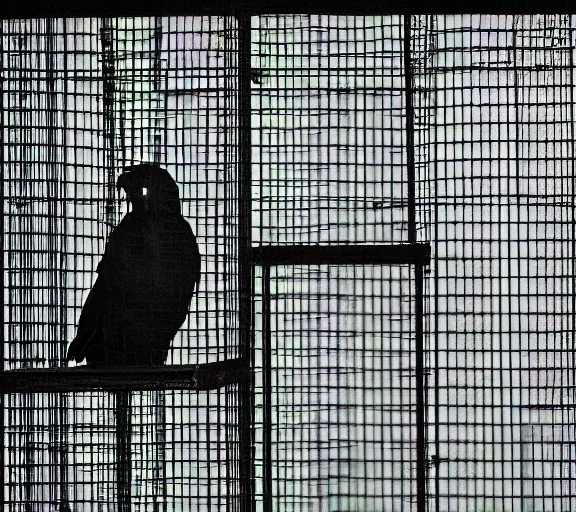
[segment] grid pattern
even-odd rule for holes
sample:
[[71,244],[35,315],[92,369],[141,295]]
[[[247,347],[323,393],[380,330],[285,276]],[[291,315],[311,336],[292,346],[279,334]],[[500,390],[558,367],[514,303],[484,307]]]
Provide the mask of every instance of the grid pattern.
[[434,50],[428,70],[435,82],[434,106],[430,108],[434,154],[430,155],[430,167],[436,187],[433,247],[436,274],[431,277],[431,303],[432,365],[436,370],[430,391],[433,419],[430,425],[432,463],[430,469],[431,510],[565,511],[576,508],[573,374],[574,254],[574,110],[573,85],[574,17],[555,16],[436,16],[432,32]]
[[[117,511],[117,474],[115,470],[117,434],[116,409],[110,394],[104,392],[76,393],[73,401],[50,394],[37,394],[24,400],[12,394],[5,407],[5,467],[7,476],[4,489],[6,510],[57,510],[67,502],[73,511]],[[219,392],[166,391],[162,392],[134,392],[131,398],[132,405],[130,447],[132,460],[132,510],[162,510],[164,506],[169,510],[235,510],[238,493],[238,477],[234,454],[237,422],[232,411],[236,404],[229,396]]]
[[[239,112],[241,62],[237,20],[225,17],[16,20],[2,21],[3,214],[4,316],[3,370],[60,367],[108,234],[126,210],[113,186],[120,167],[151,160],[166,166],[180,185],[184,213],[200,239],[204,276],[190,316],[173,343],[168,364],[204,363],[239,355],[238,224],[240,117],[251,114],[252,245],[399,244],[410,242],[409,188],[414,184],[416,241],[431,241],[433,264],[425,275],[426,447],[417,451],[417,287],[420,269],[406,266],[295,265],[254,269],[253,497],[257,511],[424,511],[418,496],[418,460],[425,462],[428,511],[563,511],[576,509],[574,409],[574,163],[574,16],[411,16],[409,46],[404,46],[405,20],[399,16],[253,16],[251,18],[251,112]],[[117,510],[120,393],[10,394],[3,399],[4,489],[8,511]],[[129,417],[131,508],[135,510],[237,510],[240,480],[237,388],[206,392],[133,392]]]
[[253,203],[253,241],[255,245],[302,244],[398,243],[407,241],[407,178],[405,140],[404,84],[401,17],[362,17],[302,15],[298,16],[263,16],[253,19],[252,53]]
[[[416,476],[414,348],[414,271],[408,266],[298,266],[275,266],[270,271],[269,307],[270,311],[271,351],[266,355],[264,325],[256,325],[256,356],[256,464],[265,466],[265,445],[269,438],[271,453],[271,511],[362,510],[370,511],[411,509],[416,490]],[[272,401],[267,412],[260,390],[265,387],[267,360],[271,371]],[[257,510],[266,510],[265,496],[262,487],[256,488]],[[256,315],[261,318],[266,315],[266,298],[264,293],[257,302]],[[261,274],[255,283],[263,287]]]
[[[122,166],[154,161],[168,169],[179,186],[183,213],[197,235],[202,255],[202,280],[187,320],[172,343],[168,364],[206,363],[238,356],[237,293],[237,39],[235,19],[219,17],[16,20],[2,21],[2,59],[6,73],[2,91],[4,139],[4,312],[3,369],[63,367],[67,345],[74,336],[81,308],[89,290],[109,232],[127,210],[114,184]],[[4,456],[6,505],[10,510],[43,511],[69,505],[73,511],[115,510],[118,490],[118,430],[128,428],[120,423],[119,394],[93,392],[87,393],[7,395],[4,404]],[[239,492],[237,388],[233,386],[210,392],[136,392],[130,397],[128,444],[130,452],[132,510],[195,510],[236,510]]]
[[[266,511],[416,510],[415,288],[413,267],[309,266],[296,265],[258,269],[255,284],[255,379],[256,509]],[[409,242],[409,201],[403,30],[403,18],[398,16],[262,16],[252,19],[252,73],[253,245],[294,245],[397,244]],[[431,210],[428,198],[419,200],[419,231],[424,234]],[[429,192],[425,174],[418,195]]]
[[168,168],[179,185],[183,214],[189,219],[199,239],[204,260],[203,277],[194,312],[174,340],[171,363],[207,362],[235,354],[236,232],[236,78],[237,74],[235,22],[224,18],[118,19],[113,22],[92,19],[3,21],[3,57],[9,71],[3,94],[6,132],[4,195],[8,206],[4,219],[5,246],[4,263],[7,273],[4,360],[6,369],[60,366],[69,339],[74,336],[80,309],[91,284],[110,229],[119,222],[126,209],[114,188],[119,169],[135,162],[155,161]]

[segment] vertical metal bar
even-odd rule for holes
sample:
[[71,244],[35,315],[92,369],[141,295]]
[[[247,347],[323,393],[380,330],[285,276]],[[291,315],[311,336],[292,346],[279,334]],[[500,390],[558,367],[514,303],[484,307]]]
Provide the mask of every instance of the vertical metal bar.
[[[58,251],[57,241],[59,237],[58,214],[59,191],[58,184],[58,163],[59,157],[57,147],[57,138],[58,125],[57,114],[58,104],[56,88],[56,60],[54,40],[56,36],[53,17],[46,20],[45,34],[46,38],[45,58],[46,70],[46,119],[45,134],[46,156],[47,160],[46,164],[47,208],[48,219],[47,226],[47,241],[49,301],[48,312],[50,325],[48,330],[49,342],[57,341],[58,335],[58,295],[57,290],[59,285],[58,278],[60,263],[57,259]],[[55,365],[60,351],[54,345],[48,347],[48,362],[49,366]]]
[[[224,203],[224,216],[226,223],[227,254],[233,255],[235,246],[235,228],[229,220],[233,215],[234,207],[228,202],[234,200],[235,194],[231,190],[230,185],[234,186],[234,177],[230,178],[230,157],[234,155],[234,146],[230,139],[230,102],[234,100],[234,89],[230,87],[234,72],[229,63],[231,50],[235,40],[235,32],[231,27],[231,19],[227,16],[223,17],[224,40],[224,64],[221,71],[223,76],[225,97],[223,108],[218,103],[218,115],[222,117],[220,127],[223,137],[225,176]],[[234,406],[238,404],[234,402],[234,390],[229,388],[225,390],[225,411],[226,431],[225,454],[226,466],[226,509],[233,511],[237,510],[235,506],[238,490],[235,484],[238,469],[234,463],[234,457],[236,453],[233,447],[235,443],[234,428]],[[228,333],[224,339],[224,352],[228,358],[235,356],[233,339],[228,317],[229,313],[235,309],[233,304],[234,296],[228,292],[224,307],[224,332]],[[233,282],[234,271],[232,270],[233,258],[228,258],[228,263],[224,266],[223,277],[225,283]],[[232,123],[232,131],[234,128],[234,123]]]
[[403,47],[404,64],[406,119],[406,146],[407,168],[408,204],[408,239],[410,243],[416,243],[416,217],[415,194],[415,167],[414,144],[414,113],[412,93],[411,43],[411,15],[404,14],[404,24]]
[[163,40],[163,33],[162,18],[155,16],[153,28],[153,43],[152,53],[153,51],[152,71],[153,75],[152,80],[152,105],[154,110],[153,127],[153,159],[156,164],[162,165],[163,146],[168,143],[167,138],[161,137],[166,133],[167,118],[160,117],[160,103],[163,99],[163,112],[166,113],[167,95],[161,95],[162,91],[162,65],[161,56]]
[[152,406],[154,411],[153,416],[155,423],[157,440],[156,449],[152,451],[153,455],[153,480],[154,484],[153,509],[154,512],[167,512],[167,504],[166,467],[166,415],[165,390],[151,391]]
[[[6,465],[5,454],[5,401],[7,397],[4,393],[0,392],[0,484],[1,488],[0,492],[1,502],[4,506],[8,502],[5,487],[5,469]],[[4,85],[7,80],[0,79],[0,132],[4,143],[0,144],[0,168],[3,170],[0,174],[0,203],[4,205],[4,170],[8,168],[5,159],[5,143],[10,140],[6,137],[4,120],[6,114],[4,102]],[[0,337],[2,345],[0,347],[0,375],[5,371],[5,323],[4,300],[4,293],[2,291],[0,299],[0,316],[2,333]],[[0,210],[0,244],[2,256],[0,259],[0,270],[2,289],[4,291],[4,253],[5,249],[4,216],[4,206]],[[0,69],[7,69],[4,62],[5,54],[5,49],[2,43],[0,47]],[[5,20],[0,20],[0,43],[4,41],[4,28]]]
[[104,144],[105,166],[107,173],[105,187],[106,185],[106,216],[107,230],[109,231],[114,224],[115,202],[116,196],[114,167],[115,161],[114,156],[115,130],[114,107],[115,77],[115,67],[113,43],[113,36],[112,21],[107,18],[102,21],[101,36],[102,58],[103,99],[104,119]]
[[[435,496],[435,510],[440,510],[440,460],[441,456],[440,441],[440,394],[439,383],[441,379],[439,375],[440,359],[439,343],[440,335],[439,323],[440,315],[437,305],[440,299],[439,286],[438,266],[436,264],[433,270],[434,290],[434,308],[433,312],[434,318],[434,350],[433,368],[435,369],[435,375],[433,393],[434,391],[434,437],[435,447],[434,451],[436,467],[434,472],[435,478],[434,490]],[[438,200],[434,199],[432,207],[433,208],[432,227],[433,234],[434,254],[439,254],[439,236],[440,232],[437,220],[439,216]],[[438,138],[436,122],[430,122],[429,127],[429,141]],[[429,22],[430,38],[434,38],[436,15],[430,15]],[[431,143],[428,158],[430,162],[436,162],[436,146]],[[431,180],[430,186],[436,191],[436,184],[437,174],[436,166],[434,166],[434,174]],[[434,64],[431,65],[430,73],[435,73]],[[435,84],[430,83],[431,88],[435,88]],[[435,110],[437,102],[434,102],[433,107]],[[427,115],[432,115],[431,109]],[[434,128],[435,133],[431,134]]]
[[[416,417],[416,466],[417,512],[426,512],[426,468],[427,464],[426,441],[425,377],[424,373],[423,310],[423,265],[418,262],[415,266],[415,325]],[[407,165],[408,195],[408,238],[410,243],[416,243],[416,208],[414,134],[414,118],[411,58],[411,15],[404,14],[404,33],[403,38],[406,115],[406,143]]]
[[[62,203],[62,214],[64,218],[60,225],[61,234],[64,248],[66,246],[68,234],[68,226],[66,217],[67,211],[67,197],[66,172],[68,161],[68,153],[67,149],[68,139],[68,102],[69,86],[68,59],[63,58],[63,95],[62,138],[63,142],[62,157],[63,178],[60,183]],[[67,393],[59,393],[60,412],[59,457],[59,468],[60,498],[63,509],[69,501],[68,490],[68,450],[67,446],[68,440],[68,414],[69,406]],[[60,256],[60,333],[59,337],[60,345],[60,350],[58,354],[58,366],[66,365],[67,327],[68,322],[67,313],[67,293],[68,287],[67,256],[66,251],[62,250]],[[63,19],[63,49],[64,55],[68,55],[68,19]]]
[[[66,151],[59,153],[58,140],[59,125],[58,120],[58,93],[56,89],[57,64],[56,55],[57,21],[51,18],[46,21],[46,52],[47,76],[46,95],[47,127],[46,125],[48,208],[48,238],[50,313],[51,326],[48,341],[53,343],[48,349],[48,358],[49,366],[60,366],[66,346],[63,342],[66,333],[65,320],[66,309],[65,304],[65,257],[59,247],[65,234],[66,222],[59,223],[60,216],[64,213],[60,211],[63,200],[61,194],[65,192],[62,187],[58,168],[65,169]],[[59,446],[58,450],[50,450],[51,483],[50,496],[51,501],[58,501],[62,504],[67,503],[67,488],[65,481],[67,474],[65,468],[67,455],[62,436],[66,418],[65,409],[66,401],[64,393],[48,395],[50,423],[50,442],[52,446]],[[65,125],[61,130],[63,142],[66,137]],[[66,50],[66,36],[64,36],[64,50]],[[65,33],[66,21],[62,21]],[[64,80],[64,88],[68,83]],[[65,123],[66,114],[62,118]]]
[[[250,76],[251,42],[251,19],[248,12],[242,11],[237,14],[238,26],[238,100],[239,145],[238,208],[239,313],[239,354],[243,359],[245,365],[250,369],[252,352],[252,307],[253,293],[252,270],[250,258],[251,244],[251,190],[252,180],[251,157],[251,80]],[[250,378],[239,385],[240,471],[240,508],[242,512],[249,512],[255,508],[252,492],[252,400],[253,380],[251,372]]]
[[[155,17],[153,28],[153,85],[153,107],[155,111],[153,129],[153,159],[156,164],[163,165],[163,147],[169,142],[166,135],[167,123],[167,94],[162,95],[162,75],[163,71],[161,58],[164,30],[161,17]],[[153,508],[154,512],[166,512],[167,502],[166,467],[166,395],[164,389],[151,392],[151,398],[154,412],[152,416],[154,422],[156,439],[156,449],[152,451],[153,455],[153,463],[154,501]],[[164,117],[160,117],[160,101],[163,101],[163,109]]]
[[[569,348],[571,357],[570,360],[571,364],[572,380],[571,384],[574,394],[576,387],[576,353],[574,343],[576,335],[576,227],[576,151],[574,137],[576,137],[575,122],[576,111],[575,107],[574,86],[574,76],[573,72],[575,63],[573,51],[568,51],[569,56],[570,82],[569,92],[570,116],[570,166],[572,181],[571,193],[572,207],[571,209],[572,215],[570,222],[571,242],[571,253],[570,257],[571,265],[571,319],[570,338],[573,344]],[[569,33],[571,38],[573,33],[572,16],[569,16]],[[576,426],[572,425],[574,441],[576,438]],[[572,400],[572,404],[576,398],[573,393]]]
[[423,307],[423,265],[419,263],[415,265],[415,348],[416,352],[415,356],[416,372],[416,419],[417,427],[416,435],[417,465],[416,469],[417,489],[417,512],[426,512],[426,470],[427,466],[426,433],[425,386],[424,364],[423,321],[424,310]]
[[264,449],[263,488],[263,512],[272,512],[272,451],[271,447],[272,441],[271,437],[272,431],[272,367],[271,356],[272,352],[271,345],[271,319],[270,276],[270,266],[263,266],[263,291],[262,318],[263,342],[263,409],[263,445]]
[[118,512],[130,512],[131,508],[131,406],[130,402],[131,394],[127,391],[120,391],[115,393],[116,402],[115,406],[116,416],[116,463],[117,485],[117,498]]

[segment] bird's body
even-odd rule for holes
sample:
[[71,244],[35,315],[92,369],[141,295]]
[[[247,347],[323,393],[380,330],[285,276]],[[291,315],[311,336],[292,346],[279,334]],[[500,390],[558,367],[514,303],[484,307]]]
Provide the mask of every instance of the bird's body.
[[132,365],[159,365],[165,363],[172,339],[186,319],[190,301],[200,278],[200,256],[195,236],[186,220],[181,215],[177,186],[166,171],[155,166],[132,166],[129,177],[117,183],[125,188],[132,205],[132,211],[125,216],[111,234],[102,259],[98,266],[98,277],[86,301],[80,317],[77,334],[69,348],[67,359],[101,366]]

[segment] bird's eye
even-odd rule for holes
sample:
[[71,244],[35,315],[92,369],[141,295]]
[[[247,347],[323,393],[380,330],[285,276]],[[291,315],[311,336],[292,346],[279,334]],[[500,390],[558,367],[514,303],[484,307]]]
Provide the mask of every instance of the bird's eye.
[[146,196],[147,194],[148,189],[145,187],[143,187],[142,192],[143,196]]

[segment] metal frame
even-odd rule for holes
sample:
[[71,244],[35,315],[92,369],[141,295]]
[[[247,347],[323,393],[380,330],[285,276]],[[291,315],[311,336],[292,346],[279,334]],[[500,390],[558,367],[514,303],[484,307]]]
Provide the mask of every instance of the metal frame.
[[243,362],[243,367],[250,378],[239,385],[240,459],[240,509],[244,512],[255,510],[253,495],[252,433],[253,423],[252,397],[253,377],[250,373],[252,348],[252,308],[253,286],[252,269],[248,261],[251,249],[251,200],[252,175],[251,148],[251,21],[248,13],[243,13],[238,16],[238,74],[239,149],[238,218],[238,253],[239,263],[238,267],[239,305],[239,320],[240,330],[239,334],[240,356]]
[[[415,313],[416,369],[416,411],[417,431],[416,435],[417,453],[417,512],[425,512],[427,503],[426,484],[427,453],[426,446],[424,358],[423,349],[423,266],[430,263],[430,245],[413,243],[408,245],[376,246],[367,245],[334,247],[322,246],[293,246],[261,247],[253,251],[253,265],[262,267],[262,279],[263,283],[262,302],[263,361],[264,372],[263,379],[264,394],[263,413],[264,457],[263,480],[263,512],[272,512],[272,470],[271,435],[272,425],[272,348],[271,323],[270,267],[277,265],[316,265],[320,264],[339,265],[395,265],[406,264],[415,266]],[[411,222],[415,224],[414,211],[410,216]]]
[[228,385],[241,383],[247,375],[242,359],[237,358],[219,362],[196,365],[163,366],[159,367],[124,367],[99,369],[87,367],[46,369],[18,370],[0,372],[0,387],[3,393],[22,393],[88,391],[97,389],[109,391],[136,391],[173,389],[212,390]]
[[252,261],[253,265],[268,266],[273,265],[322,264],[345,265],[357,264],[361,265],[378,264],[391,265],[414,264],[429,264],[431,251],[429,243],[411,243],[410,244],[388,245],[354,245],[328,246],[324,245],[306,246],[264,246],[252,249]]
[[[417,511],[422,512],[426,510],[427,495],[426,488],[427,446],[426,437],[426,419],[425,412],[426,400],[424,372],[423,290],[424,286],[422,262],[416,262],[415,267],[415,338],[416,422],[416,457]],[[416,221],[416,179],[414,141],[414,110],[412,98],[413,82],[411,59],[411,16],[404,15],[404,49],[404,65],[406,116],[406,140],[408,196],[408,237],[410,244],[415,244],[417,240]]]
[[[0,9],[0,18],[13,18],[97,16],[102,17],[129,16],[196,15],[273,14],[349,14],[353,15],[372,14],[431,14],[431,7],[416,0],[395,0],[391,2],[383,2],[376,0],[366,0],[362,2],[337,2],[326,0],[237,0],[231,2],[224,0],[214,0],[210,2],[204,2],[200,0],[174,0],[168,4],[146,0],[136,3],[125,0],[118,0],[109,4],[94,1],[88,2],[72,3],[65,0],[54,0],[40,6],[33,0],[22,0],[18,2],[4,3]],[[567,0],[554,0],[547,2],[535,0],[512,0],[504,2],[474,0],[464,3],[453,0],[444,0],[434,4],[433,12],[440,14],[454,13],[463,14],[503,14],[526,13],[540,14],[555,13],[576,13],[576,4]]]
[[[3,393],[83,391],[93,389],[121,392],[133,390],[182,389],[210,390],[230,384],[239,384],[240,426],[240,493],[241,511],[246,512],[255,510],[253,490],[252,439],[253,417],[251,392],[253,385],[251,372],[253,276],[254,266],[264,266],[264,305],[265,359],[267,371],[265,377],[265,425],[269,437],[271,424],[271,395],[270,266],[283,264],[380,265],[415,264],[416,286],[416,333],[417,469],[417,511],[424,512],[426,505],[426,449],[423,332],[423,266],[430,263],[430,244],[417,243],[416,234],[415,186],[413,109],[411,100],[410,45],[410,15],[405,15],[405,74],[408,171],[408,207],[409,245],[287,246],[251,248],[251,156],[250,15],[259,13],[320,12],[348,14],[366,14],[372,12],[412,12],[416,4],[407,3],[384,6],[373,1],[353,6],[326,5],[323,1],[304,2],[294,4],[261,2],[257,3],[238,2],[232,6],[220,0],[210,3],[190,4],[178,1],[168,10],[163,6],[141,4],[137,7],[117,3],[111,12],[99,5],[78,5],[74,8],[57,0],[40,13],[45,16],[76,15],[92,16],[129,14],[134,15],[169,13],[210,14],[236,13],[238,18],[239,50],[239,220],[240,358],[211,364],[153,368],[91,369],[93,368],[4,371],[0,368],[0,384]],[[272,511],[272,472],[270,442],[268,437],[265,447],[264,488],[265,492],[264,511]],[[22,17],[31,6],[25,2],[3,7],[1,17]]]

